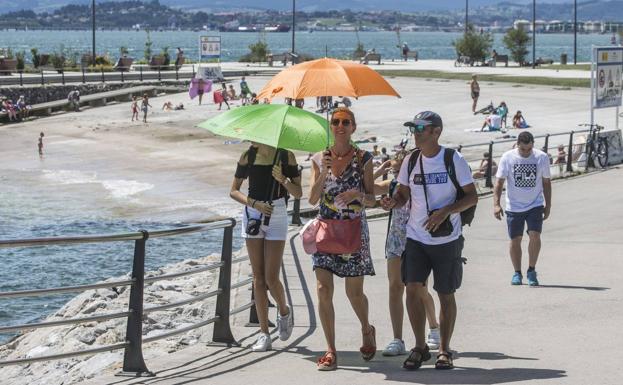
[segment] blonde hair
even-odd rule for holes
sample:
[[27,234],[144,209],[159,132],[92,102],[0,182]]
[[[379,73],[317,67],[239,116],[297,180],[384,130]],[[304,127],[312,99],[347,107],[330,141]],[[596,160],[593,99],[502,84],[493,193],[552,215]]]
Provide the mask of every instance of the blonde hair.
[[334,109],[331,115],[331,120],[332,120],[334,115],[337,113],[341,112],[346,113],[351,117],[352,124],[355,125],[356,125],[355,115],[354,114],[349,108],[345,107],[339,107],[335,109]]

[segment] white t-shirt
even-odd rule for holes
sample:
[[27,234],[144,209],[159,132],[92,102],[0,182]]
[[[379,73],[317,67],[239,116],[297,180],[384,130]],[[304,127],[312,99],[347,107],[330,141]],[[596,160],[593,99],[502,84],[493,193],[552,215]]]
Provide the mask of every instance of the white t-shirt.
[[492,114],[487,118],[489,123],[490,128],[496,129],[500,129],[501,127],[501,116],[500,116],[496,114]]
[[[426,186],[428,198],[428,205],[431,210],[442,208],[456,202],[456,189],[449,176],[444,163],[444,156],[445,148],[441,147],[439,153],[431,159],[421,155],[413,168],[411,174],[407,176],[409,160],[413,153],[406,157],[403,162],[398,177],[398,183],[410,187],[411,199],[411,208],[409,220],[407,224],[407,237],[425,244],[432,245],[444,244],[458,239],[461,234],[461,227],[460,214],[451,214],[450,216],[453,227],[453,233],[446,237],[432,237],[428,231],[423,226],[428,216],[419,163],[423,159],[423,167],[426,178]],[[455,152],[453,159],[457,180],[461,187],[473,183],[471,171],[466,161],[459,152]]]
[[513,149],[504,153],[499,163],[496,177],[506,179],[506,210],[512,212],[524,212],[536,207],[544,205],[543,186],[543,178],[550,178],[550,165],[548,155],[537,149],[533,149],[532,153],[529,157],[525,158],[520,155],[517,149]]

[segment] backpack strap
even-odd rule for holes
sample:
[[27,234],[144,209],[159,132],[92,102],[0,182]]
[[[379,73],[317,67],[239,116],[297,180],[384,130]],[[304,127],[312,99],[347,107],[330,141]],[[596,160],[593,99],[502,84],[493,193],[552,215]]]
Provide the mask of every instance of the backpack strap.
[[409,159],[408,168],[408,178],[410,178],[411,173],[413,170],[416,164],[420,154],[421,150],[417,148],[411,152],[411,155]]
[[459,191],[463,191],[461,186],[459,185],[458,180],[456,176],[456,172],[453,159],[456,150],[449,148],[444,148],[444,161],[445,167],[452,182],[457,191],[457,196],[459,193]]

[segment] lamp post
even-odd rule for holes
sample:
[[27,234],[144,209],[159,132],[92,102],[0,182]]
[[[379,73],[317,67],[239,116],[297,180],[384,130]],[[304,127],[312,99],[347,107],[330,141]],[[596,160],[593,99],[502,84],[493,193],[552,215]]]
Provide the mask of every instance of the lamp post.
[[295,14],[296,0],[293,0],[292,3],[292,36],[291,51],[293,55],[295,51],[295,31],[296,23]]
[[468,30],[468,4],[469,0],[466,0],[465,11],[465,34],[467,34]]
[[532,31],[532,68],[536,68],[535,57],[535,52],[536,46],[535,42],[536,34],[536,0],[533,0]]
[[578,64],[577,63],[577,0],[574,0],[574,65]]
[[92,0],[92,63],[91,63],[94,67],[95,63],[96,53],[95,30],[95,16],[96,18],[95,13],[96,13],[95,8],[95,0]]

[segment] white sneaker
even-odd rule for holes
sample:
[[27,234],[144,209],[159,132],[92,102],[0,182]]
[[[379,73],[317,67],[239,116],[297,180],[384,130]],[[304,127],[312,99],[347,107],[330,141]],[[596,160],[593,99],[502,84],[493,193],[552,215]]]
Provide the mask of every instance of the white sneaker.
[[438,349],[440,344],[440,339],[439,330],[440,329],[437,328],[433,329],[429,329],[429,332],[427,340],[427,344],[430,350],[431,349]]
[[293,323],[293,317],[291,309],[289,305],[286,305],[289,313],[285,316],[281,316],[279,312],[277,312],[277,324],[279,336],[280,340],[285,341],[291,336],[293,329],[294,324]]
[[267,351],[272,349],[272,342],[269,334],[263,333],[260,332],[259,336],[256,342],[252,347],[252,351],[257,352],[262,352]]
[[403,341],[401,340],[396,338],[391,341],[383,351],[382,354],[384,356],[395,356],[402,355],[406,353],[405,345]]

